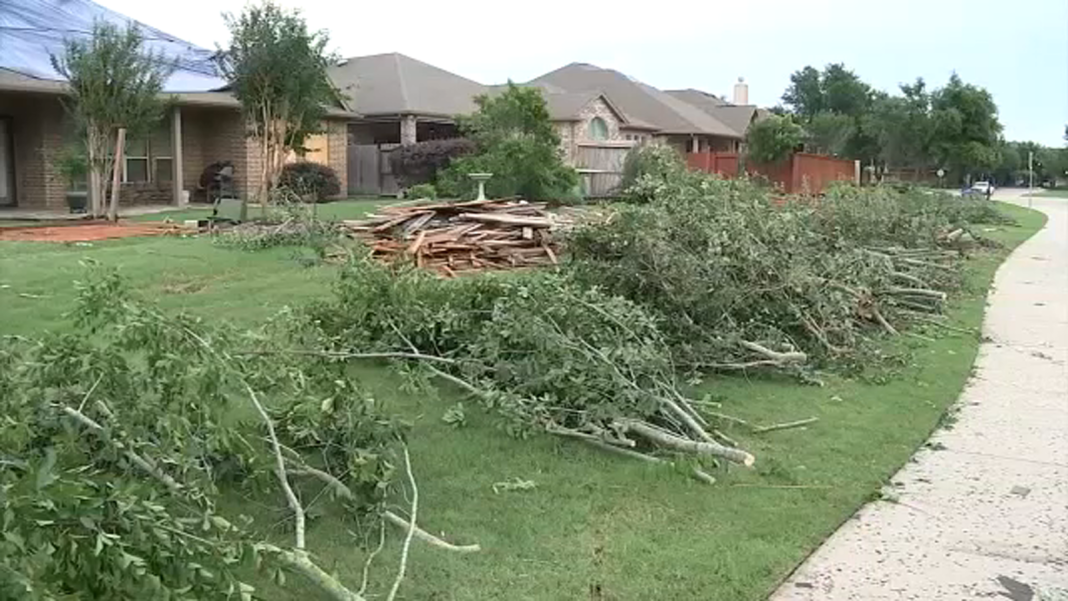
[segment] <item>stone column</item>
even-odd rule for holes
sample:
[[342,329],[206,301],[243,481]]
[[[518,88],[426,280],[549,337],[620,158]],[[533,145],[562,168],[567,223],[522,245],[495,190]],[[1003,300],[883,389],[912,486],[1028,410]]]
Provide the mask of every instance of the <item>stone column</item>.
[[415,115],[406,115],[401,117],[400,128],[400,138],[401,144],[414,144],[417,140],[417,123]]
[[172,115],[172,183],[173,203],[180,207],[184,205],[183,190],[184,192],[183,171],[182,115],[180,107],[175,106]]
[[698,137],[694,135],[695,136],[691,136],[691,152],[696,153],[700,152],[700,141]]

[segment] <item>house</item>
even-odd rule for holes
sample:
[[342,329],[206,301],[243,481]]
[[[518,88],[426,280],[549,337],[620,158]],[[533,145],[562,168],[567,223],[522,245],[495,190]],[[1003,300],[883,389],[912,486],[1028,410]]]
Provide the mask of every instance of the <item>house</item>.
[[735,87],[735,93],[733,102],[728,102],[710,93],[694,89],[670,90],[664,91],[669,95],[700,109],[712,116],[744,138],[752,124],[770,114],[767,110],[748,103],[748,86],[740,78]]
[[477,108],[473,98],[490,90],[484,85],[399,53],[390,53],[344,59],[328,71],[334,84],[361,118],[348,127],[352,144],[406,144],[424,140],[458,137],[454,119],[457,115],[474,113]]
[[727,151],[737,150],[744,135],[728,126],[711,113],[695,106],[684,100],[631,78],[620,72],[584,63],[572,63],[533,79],[527,84],[540,86],[548,90],[571,93],[597,91],[605,95],[629,118],[652,127],[651,134],[653,141],[669,144],[682,152]]
[[[5,5],[0,34],[0,118],[0,207],[57,210],[66,208],[66,194],[71,184],[57,172],[56,161],[65,146],[74,143],[74,129],[62,103],[68,90],[62,76],[53,69],[50,57],[63,52],[63,36],[92,31],[94,21],[101,20],[124,27],[131,19],[88,0],[14,0],[26,3],[26,10],[12,10]],[[231,94],[219,91],[226,83],[215,72],[212,52],[188,43],[138,22],[147,48],[177,65],[163,87],[173,106],[155,133],[143,139],[129,139],[121,177],[120,202],[124,204],[163,203],[181,204],[185,191],[196,194],[202,170],[213,162],[228,161],[234,165],[236,195],[248,195],[262,162],[259,146],[248,136],[240,105]],[[336,105],[328,108],[323,134],[305,140],[309,159],[329,164],[338,172],[344,190],[346,173],[347,123],[357,118],[340,99]]]

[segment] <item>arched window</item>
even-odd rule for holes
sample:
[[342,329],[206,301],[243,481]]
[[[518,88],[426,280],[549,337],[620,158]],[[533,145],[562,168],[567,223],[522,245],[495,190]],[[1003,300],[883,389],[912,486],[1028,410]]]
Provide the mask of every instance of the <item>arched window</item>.
[[600,141],[607,140],[609,136],[608,127],[605,121],[599,117],[595,117],[590,121],[589,128],[589,135],[592,140]]

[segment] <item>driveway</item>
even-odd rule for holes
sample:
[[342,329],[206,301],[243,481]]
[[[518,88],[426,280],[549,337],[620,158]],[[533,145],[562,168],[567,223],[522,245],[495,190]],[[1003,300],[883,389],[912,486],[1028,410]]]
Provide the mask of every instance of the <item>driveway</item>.
[[[775,601],[1011,599],[1017,601],[1068,599],[1068,203],[1065,199],[1034,197],[1033,207],[1049,215],[1047,227],[1016,249],[997,272],[983,327],[986,341],[981,346],[973,376],[958,402],[959,416],[952,429],[940,430],[891,481],[897,485],[890,500],[868,504],[830,537],[770,598]],[[995,199],[1027,206],[1026,190],[997,190]]]

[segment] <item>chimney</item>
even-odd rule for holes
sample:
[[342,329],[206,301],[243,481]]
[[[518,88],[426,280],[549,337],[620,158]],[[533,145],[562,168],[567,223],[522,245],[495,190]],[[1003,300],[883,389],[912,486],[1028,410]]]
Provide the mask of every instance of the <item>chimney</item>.
[[745,83],[744,78],[740,77],[739,76],[738,81],[734,86],[733,99],[733,104],[738,105],[748,105],[748,84]]

